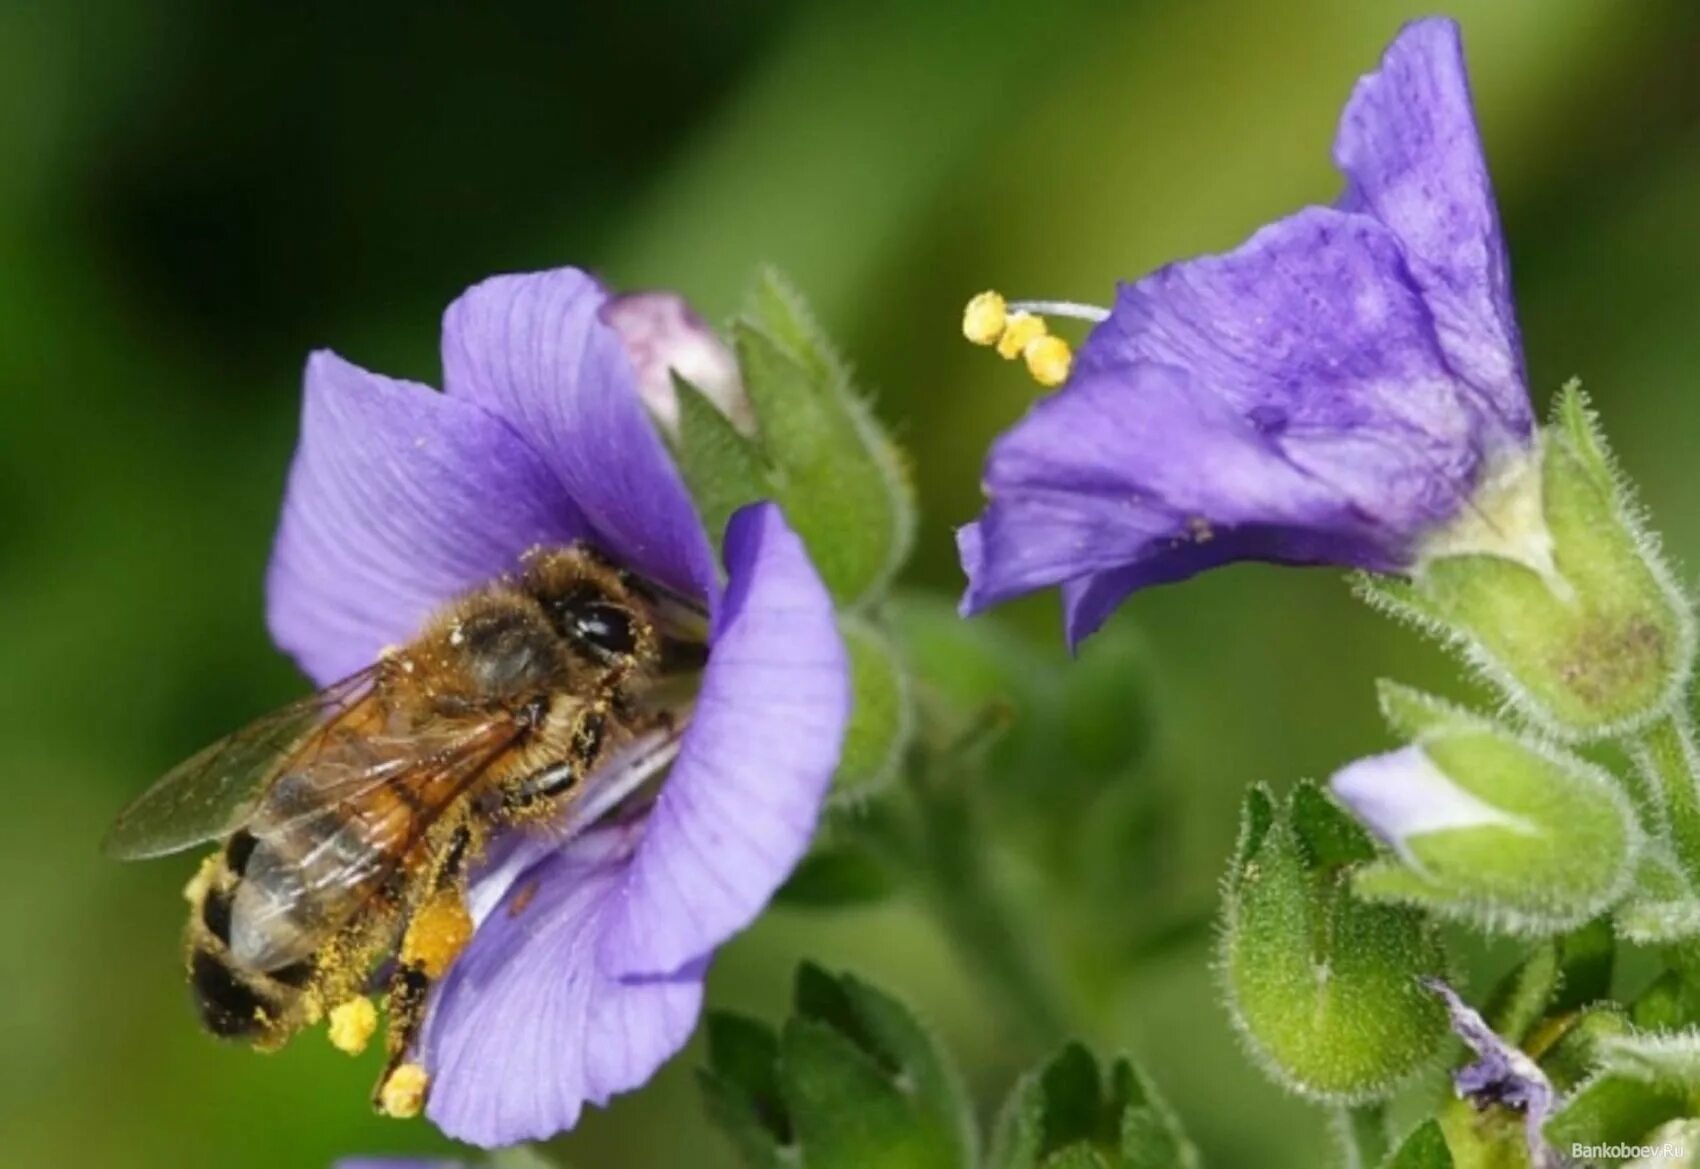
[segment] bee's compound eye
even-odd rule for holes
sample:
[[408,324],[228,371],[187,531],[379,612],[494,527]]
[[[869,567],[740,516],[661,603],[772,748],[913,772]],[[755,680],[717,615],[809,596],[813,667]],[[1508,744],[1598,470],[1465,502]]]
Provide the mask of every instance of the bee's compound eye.
[[630,613],[616,605],[605,603],[591,603],[575,609],[571,619],[571,635],[573,639],[607,655],[625,656],[633,653],[637,644]]

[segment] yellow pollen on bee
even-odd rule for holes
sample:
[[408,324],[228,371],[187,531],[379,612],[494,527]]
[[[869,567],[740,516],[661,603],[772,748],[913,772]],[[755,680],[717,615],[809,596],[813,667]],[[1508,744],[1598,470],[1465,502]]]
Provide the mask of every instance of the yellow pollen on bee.
[[474,926],[463,900],[456,892],[445,892],[429,899],[414,916],[403,941],[401,957],[403,962],[417,966],[431,979],[440,979],[471,937]]
[[213,853],[204,858],[194,874],[184,887],[182,893],[185,899],[192,904],[198,904],[211,888],[214,877],[219,867],[220,853]]
[[1022,350],[1023,359],[1030,374],[1039,384],[1048,388],[1060,385],[1067,380],[1072,362],[1072,350],[1066,341],[1054,335],[1046,335],[1030,340]]
[[1030,343],[1048,334],[1048,327],[1043,317],[1024,312],[1016,312],[1009,316],[1002,334],[996,345],[997,352],[1008,361],[1020,357]]
[[333,1046],[350,1055],[358,1055],[365,1049],[377,1029],[378,1015],[376,1007],[370,999],[362,996],[348,1000],[330,1010],[327,1034]]
[[387,1077],[378,1094],[377,1103],[379,1108],[385,1115],[403,1119],[417,1116],[422,1109],[429,1080],[428,1074],[421,1065],[413,1063],[404,1063],[399,1066]]
[[962,330],[967,340],[978,345],[993,345],[1004,334],[1007,318],[1006,302],[1002,296],[994,291],[986,291],[977,295],[970,300],[964,311]]

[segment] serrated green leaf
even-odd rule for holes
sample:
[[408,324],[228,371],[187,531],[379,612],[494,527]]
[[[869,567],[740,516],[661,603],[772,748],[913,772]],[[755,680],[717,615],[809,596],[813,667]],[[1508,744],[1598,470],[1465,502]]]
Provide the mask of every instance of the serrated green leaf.
[[778,1075],[779,1041],[771,1026],[732,1012],[712,1011],[706,1021],[709,1066],[697,1072],[706,1112],[730,1143],[747,1169],[775,1169],[784,1163],[784,1149],[792,1142],[790,1120],[781,1094]]
[[799,968],[795,992],[796,1014],[785,1026],[781,1039],[780,1082],[807,1169],[856,1169],[870,1164],[898,1169],[971,1169],[976,1151],[967,1102],[953,1066],[923,1027],[899,1003],[850,975],[835,978],[809,963]]
[[907,671],[895,648],[874,626],[853,616],[840,619],[840,629],[849,651],[854,704],[830,798],[835,804],[852,806],[883,790],[900,770],[913,737],[915,722]]
[[758,421],[769,472],[768,484],[808,547],[821,576],[843,608],[857,608],[880,597],[908,554],[914,520],[908,489],[888,442],[865,408],[847,387],[822,381],[819,374],[761,326],[747,319],[734,323],[733,336],[743,378]]
[[988,1169],[1063,1169],[1067,1166],[1091,1165],[1109,1169],[1193,1169],[1197,1156],[1168,1107],[1147,1080],[1127,1059],[1117,1059],[1104,1076],[1096,1059],[1082,1045],[1071,1043],[1040,1068],[1023,1077],[1001,1110]]
[[772,493],[759,449],[736,430],[720,410],[690,383],[675,374],[674,379],[679,408],[678,432],[672,439],[675,459],[707,531],[717,544],[730,518],[739,507],[770,497]]

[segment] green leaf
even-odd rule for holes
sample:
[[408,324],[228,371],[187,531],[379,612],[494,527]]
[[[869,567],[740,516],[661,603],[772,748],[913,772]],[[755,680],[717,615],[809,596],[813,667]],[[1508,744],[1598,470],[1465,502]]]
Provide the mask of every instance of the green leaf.
[[1436,1120],[1428,1119],[1412,1131],[1381,1165],[1379,1169],[1454,1169],[1455,1163],[1440,1125]]
[[884,789],[900,771],[914,733],[915,720],[907,671],[891,643],[874,626],[858,618],[847,616],[840,619],[840,628],[849,651],[854,700],[839,766],[832,785],[831,800],[840,806],[857,804]]
[[988,1163],[989,1169],[1066,1169],[1073,1166],[1093,1166],[1099,1169],[1194,1169],[1198,1158],[1173,1114],[1146,1078],[1125,1058],[1115,1060],[1106,1076],[1101,1074],[1098,1062],[1085,1047],[1072,1042],[1042,1067],[1019,1081],[1000,1114]]
[[675,373],[674,380],[680,409],[678,432],[672,443],[676,461],[710,537],[718,543],[732,514],[741,507],[773,495],[759,449],[735,429],[725,415],[697,389]]
[[854,609],[881,597],[909,553],[915,524],[912,492],[895,449],[797,299],[770,274],[759,285],[749,313],[733,325],[733,338],[745,386],[758,420],[772,490],[807,545],[824,580],[843,607]]
[[781,1095],[778,1076],[779,1040],[771,1028],[761,1022],[728,1012],[714,1011],[707,1016],[709,1068],[699,1070],[698,1077],[706,1112],[733,1147],[745,1169],[775,1169],[787,1163],[786,1149],[792,1144],[791,1122]]
[[968,1103],[954,1068],[931,1037],[900,1004],[850,975],[835,978],[811,964],[803,964],[797,975],[794,1016],[783,1028],[780,1045],[780,1082],[807,1169],[854,1169],[874,1165],[896,1169],[971,1169],[977,1156]]

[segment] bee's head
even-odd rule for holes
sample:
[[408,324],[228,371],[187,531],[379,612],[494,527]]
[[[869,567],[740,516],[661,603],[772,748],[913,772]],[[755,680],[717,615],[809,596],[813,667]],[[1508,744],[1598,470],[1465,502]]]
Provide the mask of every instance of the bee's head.
[[561,669],[558,642],[542,616],[528,606],[504,606],[476,608],[462,614],[448,629],[447,639],[450,650],[458,655],[465,677],[477,697],[491,702],[524,698],[551,684]]
[[537,601],[556,633],[576,659],[599,668],[613,668],[650,658],[655,652],[657,634],[627,576],[600,555],[581,545],[537,558],[529,565],[524,584],[525,591]]

